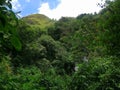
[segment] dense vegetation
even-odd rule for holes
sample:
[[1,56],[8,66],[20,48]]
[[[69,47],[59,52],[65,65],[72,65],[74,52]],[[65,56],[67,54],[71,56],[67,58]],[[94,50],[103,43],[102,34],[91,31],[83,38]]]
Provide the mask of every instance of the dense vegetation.
[[105,4],[101,7],[105,7],[97,14],[81,14],[75,18],[71,17],[62,17],[59,21],[52,20],[45,16],[40,14],[35,14],[19,19],[17,18],[16,14],[12,10],[11,0],[0,0],[0,90],[119,90],[120,88],[120,46],[120,9],[120,0],[115,0],[111,1],[107,0]]

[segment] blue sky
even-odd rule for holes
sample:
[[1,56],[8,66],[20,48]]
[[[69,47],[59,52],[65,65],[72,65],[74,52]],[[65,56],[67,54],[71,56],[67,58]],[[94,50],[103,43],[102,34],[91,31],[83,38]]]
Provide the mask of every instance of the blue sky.
[[86,13],[91,13],[98,12],[102,9],[101,8],[97,6],[97,3],[101,2],[101,0],[12,0],[13,10],[17,12],[17,11],[21,11],[20,16],[21,14],[21,17],[27,16],[27,15],[36,13],[43,14],[49,17],[50,18],[58,19],[62,17],[63,16],[75,17],[79,15],[79,14]]
[[38,8],[41,7],[42,4],[44,3],[48,3],[50,7],[51,10],[57,7],[57,6],[60,2],[60,0],[12,0],[13,8],[13,10],[17,12],[17,11],[21,11],[21,15],[24,16],[35,13],[38,13]]

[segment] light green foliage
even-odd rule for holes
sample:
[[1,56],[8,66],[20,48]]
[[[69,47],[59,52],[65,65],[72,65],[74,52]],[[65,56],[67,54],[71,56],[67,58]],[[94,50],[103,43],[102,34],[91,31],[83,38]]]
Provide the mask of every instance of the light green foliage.
[[111,57],[107,57],[109,58],[95,58],[95,59],[88,62],[89,63],[80,64],[79,66],[79,70],[73,77],[73,79],[71,83],[70,84],[70,90],[80,90],[78,89],[83,90],[118,90],[120,89],[119,84],[120,86],[120,81],[118,79],[120,78],[119,74],[120,76],[120,67],[116,67],[114,63],[116,62],[116,59]]
[[[26,67],[22,68],[22,67],[17,70],[15,74],[10,73],[12,74],[7,73],[3,74],[2,72],[1,76],[3,77],[0,77],[0,89],[3,90],[59,90],[63,89],[61,90],[66,90],[67,88],[68,82],[70,81],[70,77],[66,75],[67,76],[63,76],[65,77],[56,74],[54,70],[55,69],[51,69],[49,68],[47,72],[48,73],[41,73],[40,69],[34,66],[28,66],[30,67]],[[0,69],[1,71],[1,67]]]
[[38,28],[44,31],[46,31],[48,27],[53,25],[55,21],[54,21],[43,15],[39,14],[32,14],[34,15],[30,15],[26,17],[22,18],[23,21],[29,25],[30,25],[30,27],[34,28]]

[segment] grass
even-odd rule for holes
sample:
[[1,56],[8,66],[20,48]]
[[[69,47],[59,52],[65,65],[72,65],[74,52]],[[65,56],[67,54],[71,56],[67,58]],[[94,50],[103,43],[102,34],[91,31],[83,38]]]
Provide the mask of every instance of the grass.
[[24,21],[25,22],[32,27],[39,28],[41,30],[46,30],[46,28],[48,28],[50,26],[54,25],[54,22],[56,21],[52,20],[46,16],[41,14],[33,14],[22,18]]

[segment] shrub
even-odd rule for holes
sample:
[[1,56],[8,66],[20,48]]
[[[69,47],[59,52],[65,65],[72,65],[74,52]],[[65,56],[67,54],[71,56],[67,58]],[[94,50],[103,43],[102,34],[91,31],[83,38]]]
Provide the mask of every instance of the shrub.
[[116,67],[115,64],[116,61],[118,61],[114,58],[109,57],[107,58],[99,58],[92,60],[87,63],[81,64],[79,70],[74,76],[69,86],[70,86],[70,90],[119,90],[120,88],[120,80],[119,82],[120,76],[120,67]]

